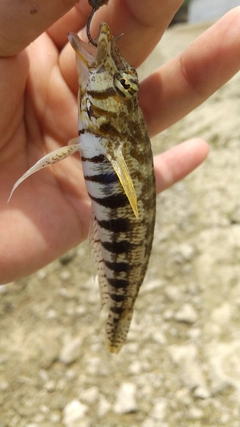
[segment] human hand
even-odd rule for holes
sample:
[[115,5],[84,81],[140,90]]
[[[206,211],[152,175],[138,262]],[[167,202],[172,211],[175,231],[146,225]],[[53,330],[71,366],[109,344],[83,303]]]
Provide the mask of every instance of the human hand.
[[[91,11],[86,1],[82,0],[73,8],[74,0],[43,2],[34,9],[32,0],[25,0],[24,4],[18,0],[3,0],[0,5],[0,76],[0,97],[2,108],[0,120],[0,228],[1,232],[0,247],[0,284],[29,274],[48,263],[85,239],[88,231],[90,212],[90,206],[78,158],[71,158],[53,168],[38,173],[25,182],[16,192],[10,203],[6,203],[13,184],[26,170],[45,154],[63,145],[77,134],[77,111],[76,102],[77,80],[74,54],[67,42],[67,32],[82,30]],[[174,59],[143,82],[140,91],[140,100],[151,137],[179,119],[202,102],[237,72],[239,67],[238,59],[240,46],[239,27],[240,16],[239,9],[235,9],[199,38],[179,57]],[[136,67],[147,57],[162,35],[181,2],[177,0],[170,2],[155,0],[114,0],[98,11],[91,26],[92,37],[97,35],[99,22],[103,20],[108,22],[116,35],[125,33],[119,41],[119,47],[123,56]],[[186,142],[155,158],[155,167],[158,193],[181,179],[201,163],[207,155],[208,147],[204,141],[197,140]]]

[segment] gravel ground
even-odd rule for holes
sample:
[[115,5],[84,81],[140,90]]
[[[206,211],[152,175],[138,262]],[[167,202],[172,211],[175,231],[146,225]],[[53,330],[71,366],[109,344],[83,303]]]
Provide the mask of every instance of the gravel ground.
[[[152,255],[147,275],[136,303],[135,313],[127,343],[118,355],[110,355],[105,352],[103,323],[99,314],[99,293],[93,282],[87,243],[83,244],[32,276],[1,287],[0,309],[1,319],[0,382],[0,427],[155,427],[240,426],[240,363],[239,314],[240,203],[239,199],[240,177],[240,126],[240,75],[238,75],[203,105],[153,140],[155,152],[160,152],[192,136],[206,137],[211,146],[211,152],[205,164],[187,178],[159,196],[155,237]],[[142,68],[140,75],[146,74],[179,52],[204,30],[203,26],[179,26],[168,29],[161,43]]]

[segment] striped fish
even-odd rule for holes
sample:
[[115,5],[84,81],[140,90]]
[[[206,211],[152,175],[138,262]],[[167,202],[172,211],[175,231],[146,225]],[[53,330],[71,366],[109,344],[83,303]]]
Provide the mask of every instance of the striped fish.
[[77,34],[69,33],[69,41],[76,53],[79,90],[78,99],[79,123],[78,140],[47,155],[40,160],[16,182],[10,196],[20,183],[33,173],[40,169],[65,158],[77,151],[80,151],[86,186],[92,202],[92,217],[90,231],[90,243],[96,277],[100,290],[102,304],[107,306],[106,334],[107,346],[110,352],[118,353],[126,339],[132,317],[134,304],[145,275],[150,255],[154,231],[156,196],[152,151],[143,116],[138,101],[138,91],[139,85],[136,71],[122,58],[108,24],[102,23],[100,29],[96,48],[80,40]]

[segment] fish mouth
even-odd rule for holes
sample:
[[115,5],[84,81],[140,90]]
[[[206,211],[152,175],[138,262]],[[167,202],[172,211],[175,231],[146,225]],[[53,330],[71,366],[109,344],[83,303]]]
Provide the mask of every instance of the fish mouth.
[[104,22],[99,25],[99,34],[97,40],[97,47],[96,47],[89,43],[82,41],[79,37],[77,33],[69,32],[68,35],[68,39],[77,56],[86,67],[90,68],[94,65],[102,63],[108,52],[110,45],[112,49],[112,43],[115,44],[115,40],[108,25]]

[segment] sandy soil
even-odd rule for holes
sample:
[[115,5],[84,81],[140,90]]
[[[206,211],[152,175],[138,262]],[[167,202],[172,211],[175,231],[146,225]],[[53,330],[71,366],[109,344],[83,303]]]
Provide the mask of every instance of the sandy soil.
[[[198,136],[206,138],[212,147],[206,163],[187,178],[159,197],[154,245],[147,276],[137,301],[134,318],[127,343],[118,356],[107,355],[104,345],[104,328],[99,316],[99,292],[93,283],[87,243],[81,245],[50,265],[29,277],[2,287],[0,302],[1,327],[0,372],[0,427],[125,427],[171,427],[224,426],[239,427],[240,387],[239,293],[240,205],[239,199],[240,177],[240,75],[238,75],[205,103],[178,123],[153,139],[154,152],[161,152],[189,137]],[[140,75],[145,75],[178,53],[204,30],[204,26],[177,26],[167,31],[161,43],[142,68]]]

